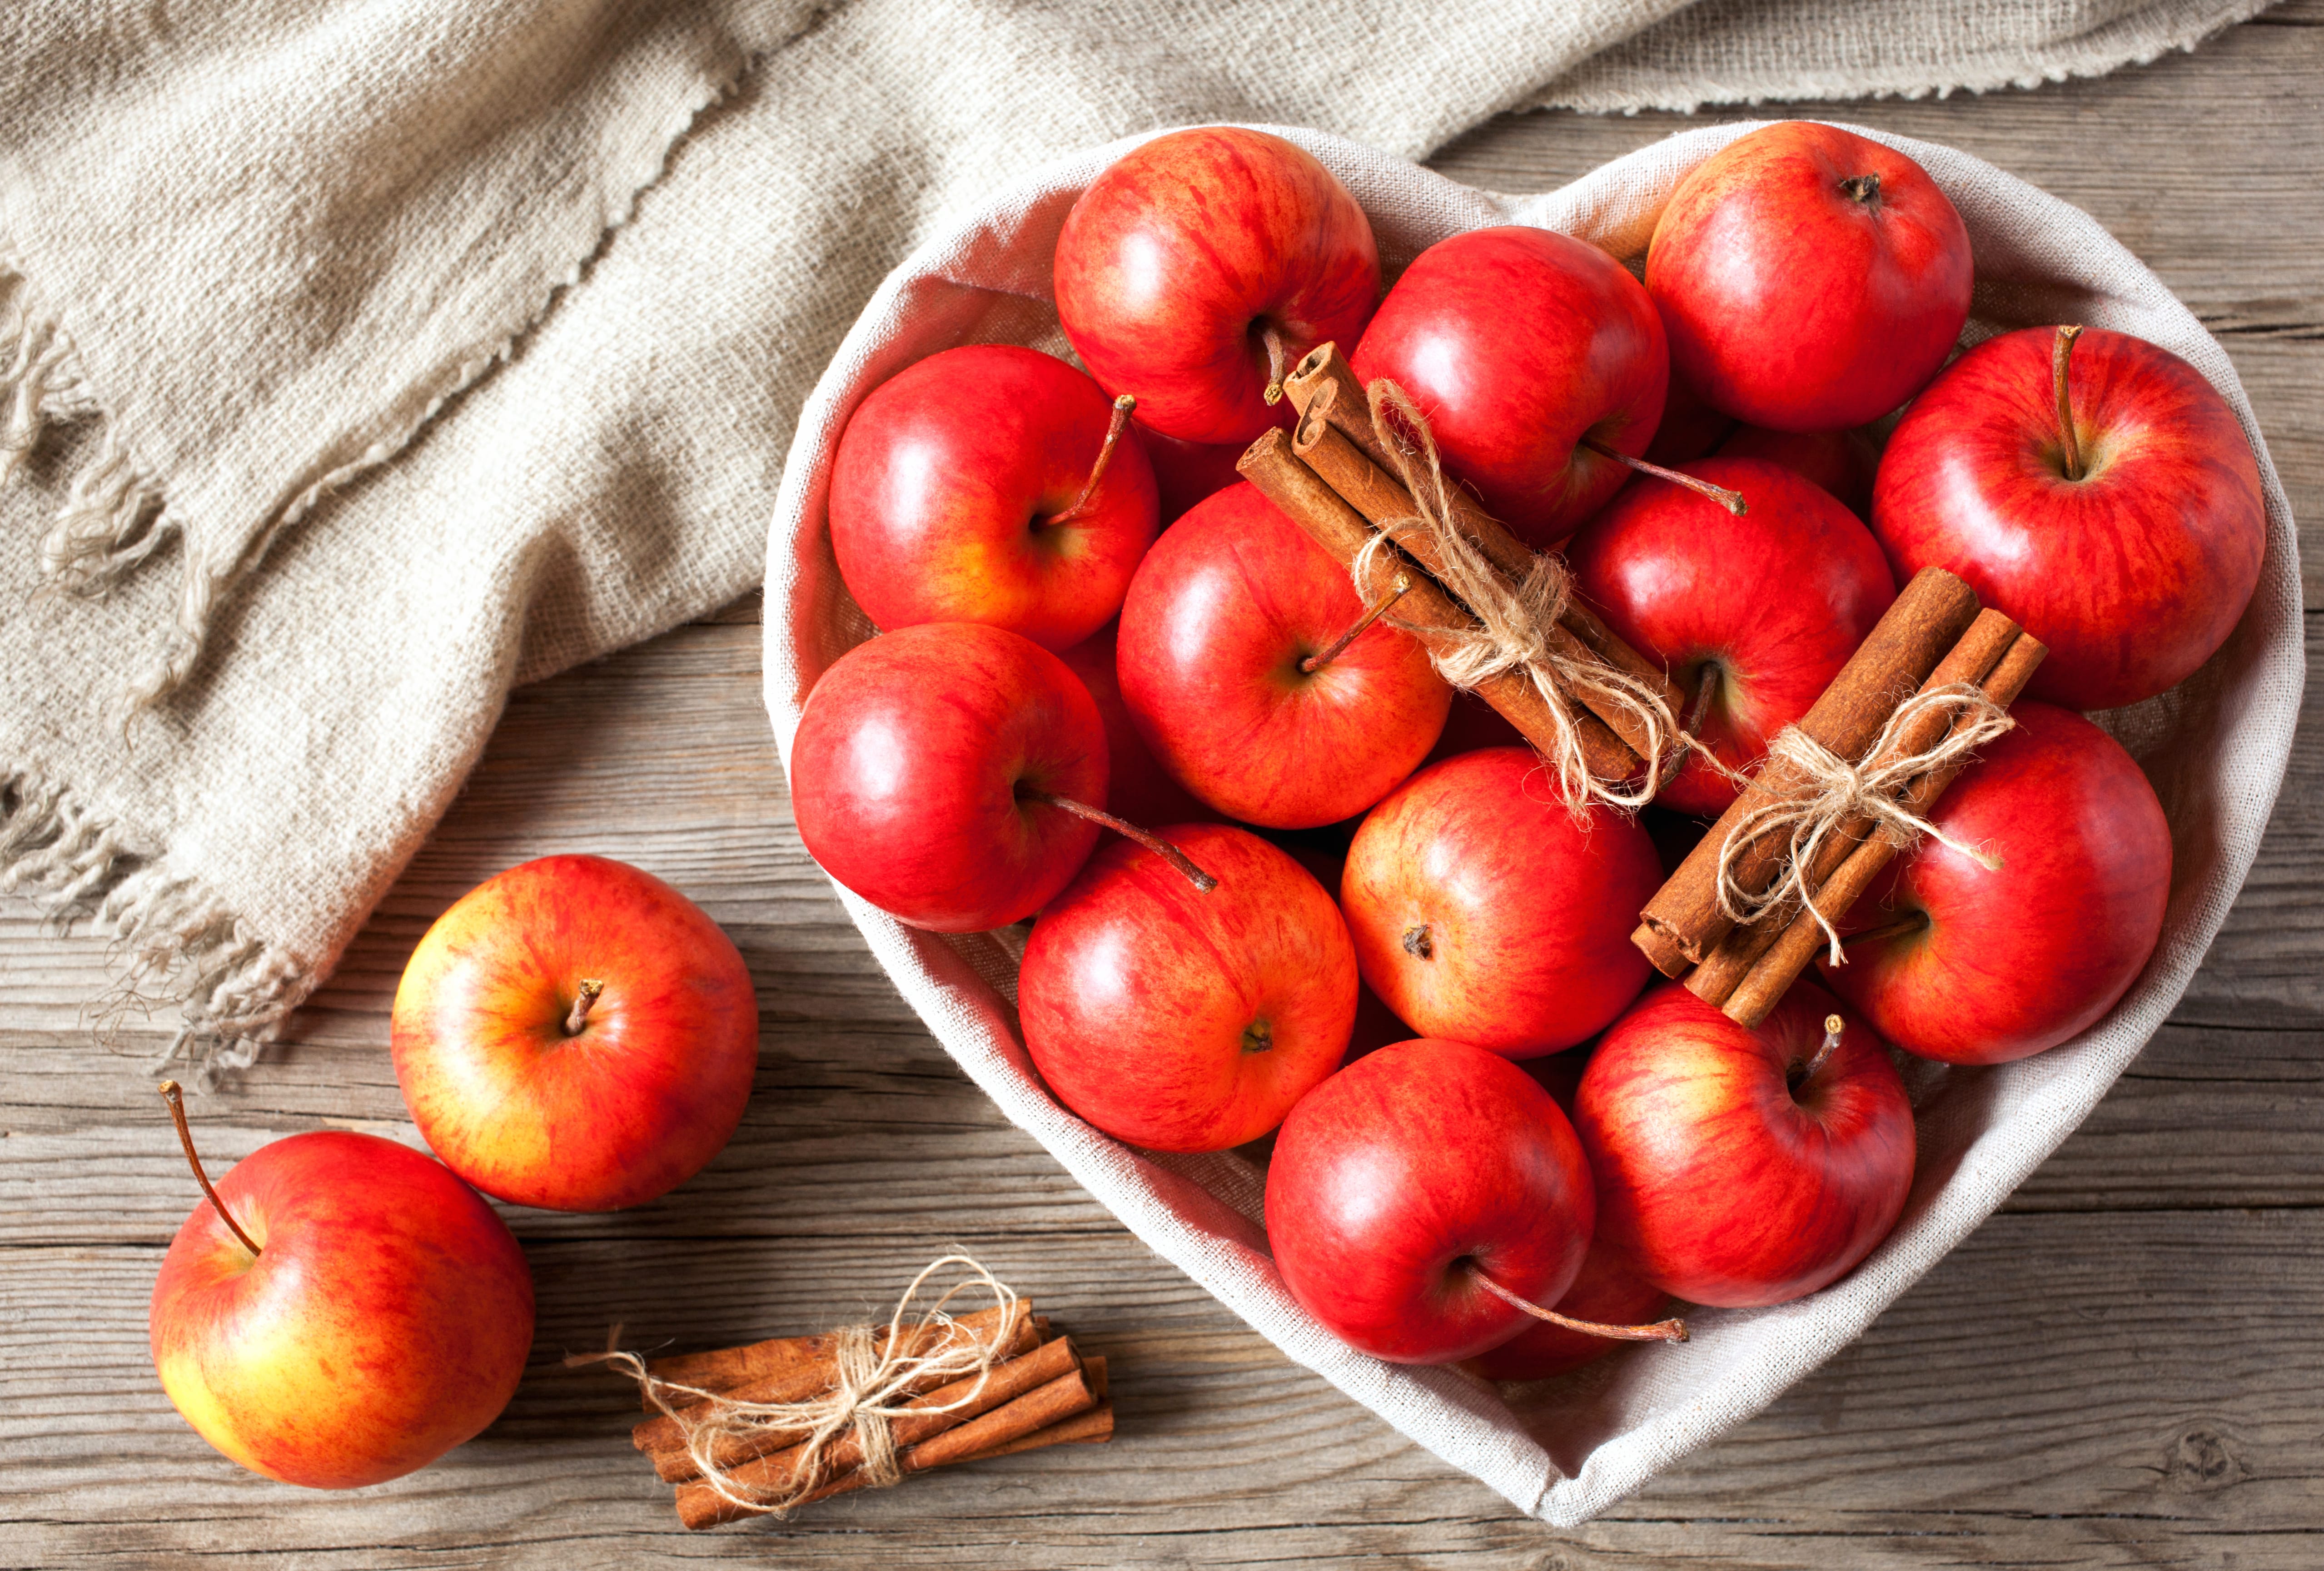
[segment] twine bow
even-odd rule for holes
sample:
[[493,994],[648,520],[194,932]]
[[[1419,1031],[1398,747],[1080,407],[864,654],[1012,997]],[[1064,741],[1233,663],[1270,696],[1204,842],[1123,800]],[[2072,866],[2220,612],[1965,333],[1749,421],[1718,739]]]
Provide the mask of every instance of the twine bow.
[[[867,1487],[887,1487],[902,1476],[889,1421],[908,1412],[947,1411],[973,1403],[1004,1352],[1002,1343],[1018,1296],[970,1256],[952,1254],[929,1263],[905,1290],[888,1324],[884,1345],[869,1324],[851,1325],[835,1333],[835,1383],[823,1395],[794,1402],[753,1402],[657,1378],[636,1354],[616,1350],[568,1357],[567,1366],[604,1363],[637,1381],[649,1401],[678,1426],[702,1482],[737,1508],[782,1517],[825,1483],[825,1453],[851,1427],[855,1432]],[[798,1450],[795,1465],[781,1486],[770,1492],[740,1484],[715,1460],[723,1442],[733,1437],[777,1431]],[[980,1287],[990,1292],[1001,1314],[989,1339],[945,1312],[955,1296]],[[912,1390],[972,1376],[976,1387],[945,1407],[907,1409],[902,1402]],[[963,1267],[964,1277],[905,1327],[905,1317],[927,1278],[948,1266]]]
[[[1456,521],[1452,492],[1426,418],[1397,383],[1383,377],[1367,389],[1370,418],[1417,509],[1416,515],[1386,522],[1351,561],[1349,568],[1360,597],[1370,598],[1379,556],[1401,537],[1424,536],[1443,563],[1438,582],[1472,612],[1479,625],[1465,634],[1420,629],[1391,620],[1392,624],[1421,637],[1441,677],[1456,688],[1471,688],[1508,670],[1522,670],[1541,694],[1555,727],[1550,761],[1567,805],[1579,811],[1594,801],[1625,812],[1641,807],[1656,796],[1674,752],[1689,748],[1723,774],[1729,772],[1677,721],[1654,686],[1593,657],[1577,659],[1551,643],[1549,633],[1563,614],[1572,593],[1569,573],[1555,555],[1539,553],[1525,579],[1512,585]],[[1648,745],[1645,776],[1632,790],[1594,776],[1585,762],[1575,710],[1579,694],[1593,695],[1631,715]]]
[[[1796,771],[1807,782],[1802,789],[1755,807],[1739,817],[1720,846],[1717,887],[1720,908],[1728,918],[1742,925],[1793,901],[1812,915],[1825,934],[1831,963],[1845,963],[1839,934],[1831,920],[1816,903],[1806,872],[1831,835],[1850,817],[1867,818],[1901,850],[1924,835],[1995,871],[2000,860],[1948,836],[1898,799],[1914,778],[1997,740],[2015,725],[2007,712],[1971,683],[1932,688],[1904,702],[1883,728],[1859,763],[1842,758],[1794,726],[1785,727],[1769,745],[1768,759]],[[1735,875],[1735,862],[1754,841],[1767,834],[1788,837],[1788,859],[1776,883],[1756,894],[1744,887]],[[1923,714],[1946,708],[1956,712],[1949,728],[1925,750],[1890,755],[1897,739]]]

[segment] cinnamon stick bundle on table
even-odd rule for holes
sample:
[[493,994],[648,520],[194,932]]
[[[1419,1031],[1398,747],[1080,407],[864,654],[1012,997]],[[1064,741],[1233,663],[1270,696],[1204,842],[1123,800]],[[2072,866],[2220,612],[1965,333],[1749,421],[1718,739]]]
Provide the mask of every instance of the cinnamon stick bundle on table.
[[[988,1370],[908,1377],[880,1401],[885,1415],[858,1416],[818,1443],[807,1429],[752,1423],[742,1427],[716,1423],[720,1404],[781,1405],[814,1402],[841,1387],[841,1333],[779,1338],[710,1353],[659,1359],[645,1366],[647,1404],[669,1410],[633,1427],[632,1440],[664,1480],[679,1484],[676,1505],[683,1525],[694,1530],[771,1511],[783,1511],[938,1466],[1071,1443],[1101,1443],[1111,1439],[1114,1425],[1104,1358],[1082,1356],[1069,1338],[1051,1335],[1047,1320],[1021,1300],[935,1325],[881,1328],[870,1336],[871,1357],[893,1355],[913,1357],[967,1337],[992,1349]],[[884,1441],[864,1433],[867,1422],[883,1426]],[[719,1482],[705,1475],[700,1451]]]

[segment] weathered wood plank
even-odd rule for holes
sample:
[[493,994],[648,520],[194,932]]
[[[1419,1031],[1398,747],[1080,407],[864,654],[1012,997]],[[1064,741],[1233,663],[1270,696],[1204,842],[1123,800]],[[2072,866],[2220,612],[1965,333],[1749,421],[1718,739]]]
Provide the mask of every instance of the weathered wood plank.
[[[868,1311],[945,1243],[966,1245],[1116,1359],[1124,1430],[1114,1446],[1007,1459],[823,1508],[795,1526],[683,1539],[622,1435],[632,1408],[611,1381],[544,1373],[485,1438],[410,1480],[347,1495],[303,1494],[246,1476],[211,1454],[169,1410],[145,1361],[143,1306],[161,1249],[192,1199],[139,1060],[160,1038],[131,1021],[113,1054],[88,1045],[78,1014],[106,983],[101,943],[48,934],[21,902],[0,907],[0,1563],[147,1566],[254,1549],[284,1565],[594,1566],[726,1558],[806,1565],[949,1561],[1032,1566],[1333,1564],[1372,1554],[1415,1565],[1509,1567],[2066,1565],[2310,1567],[2324,1562],[2314,1318],[2323,1299],[2318,1047],[2324,1043],[2324,750],[2304,731],[2258,868],[2187,1002],[2094,1116],[1996,1217],[1841,1356],[1763,1416],[1577,1535],[1548,1534],[1305,1375],[1122,1231],[960,1077],[883,979],[797,843],[758,707],[756,602],[517,695],[476,778],[263,1074],[196,1104],[206,1146],[228,1160],[276,1134],[341,1122],[410,1135],[384,1050],[386,1011],[405,954],[438,911],[499,866],[558,849],[634,859],[685,887],[737,936],[756,978],[766,1030],[756,1098],[736,1144],[678,1196],[616,1218],[510,1211],[540,1283],[540,1364],[627,1318],[636,1335],[700,1346]],[[2094,211],[2188,298],[2236,357],[2302,518],[2324,519],[2324,207],[2311,176],[2324,159],[2324,0],[2302,0],[2195,53],[2102,80],[1971,100],[1803,107],[1966,146]],[[1447,152],[1448,170],[1505,189],[1544,189],[1688,120],[1511,116]]]

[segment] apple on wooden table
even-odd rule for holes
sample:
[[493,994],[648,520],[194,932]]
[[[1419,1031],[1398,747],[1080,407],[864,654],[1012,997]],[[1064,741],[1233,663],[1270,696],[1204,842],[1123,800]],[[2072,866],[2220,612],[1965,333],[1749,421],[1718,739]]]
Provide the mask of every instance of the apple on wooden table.
[[694,1176],[731,1138],[748,1102],[757,1061],[758,1018],[752,982],[735,946],[706,914],[663,881],[618,861],[590,856],[555,856],[526,863],[490,878],[445,912],[417,946],[397,991],[392,1023],[393,1060],[405,1100],[422,1135],[452,1169],[484,1192],[518,1203],[567,1211],[610,1211],[644,1203]]
[[163,1085],[206,1197],[175,1235],[154,1284],[149,1315],[152,1353],[163,1388],[189,1425],[228,1458],[267,1477],[309,1487],[340,1489],[381,1483],[416,1470],[486,1428],[515,1392],[532,1340],[532,1282],[521,1247],[492,1208],[442,1164],[391,1141],[356,1132],[315,1132],[273,1141],[235,1166],[213,1190],[202,1173],[171,1082]]

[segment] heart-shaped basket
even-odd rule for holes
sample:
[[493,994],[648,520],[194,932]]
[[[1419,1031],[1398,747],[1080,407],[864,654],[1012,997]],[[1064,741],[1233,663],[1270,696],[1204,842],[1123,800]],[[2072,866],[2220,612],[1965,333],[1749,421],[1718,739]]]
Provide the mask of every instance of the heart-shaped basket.
[[[2089,216],[1977,159],[1946,147],[1854,128],[1919,160],[1962,213],[1978,268],[1969,339],[2019,326],[2073,321],[2140,335],[2186,358],[2229,400],[2257,454],[2267,501],[2267,547],[2256,594],[2227,644],[2193,678],[2161,698],[2098,717],[2135,756],[2158,791],[2173,827],[2173,884],[2161,943],[2135,986],[2100,1023],[2070,1043],[2009,1066],[1934,1071],[1916,1087],[1920,1162],[1904,1217],[1892,1236],[1850,1275],[1816,1295],[1768,1309],[1694,1311],[1690,1345],[1629,1348],[1561,1380],[1496,1391],[1451,1370],[1390,1365],[1350,1350],[1291,1300],[1270,1261],[1260,1223],[1263,1172],[1233,1153],[1189,1157],[1141,1153],[1094,1129],[1055,1101],[1036,1075],[1015,1026],[1016,948],[996,934],[948,938],[908,928],[841,888],[839,896],[896,985],[970,1076],[1148,1245],[1197,1280],[1280,1347],[1413,1438],[1554,1525],[1579,1524],[1749,1415],[1837,1351],[1983,1219],[2075,1128],[2165,1018],[2196,970],[2252,863],[2288,759],[2304,674],[2296,537],[2286,498],[2227,356],[2161,281]],[[1009,342],[1065,352],[1051,301],[1052,250],[1067,211],[1089,181],[1142,137],[1078,153],[1021,180],[940,232],[884,281],[803,409],[771,529],[767,585],[764,694],[786,765],[807,694],[830,663],[872,631],[842,584],[829,541],[825,508],[832,456],[848,417],[870,390],[910,363],[963,343]],[[1751,127],[1732,124],[1679,133],[1548,195],[1507,198],[1463,187],[1388,154],[1321,133],[1270,127],[1319,157],[1370,213],[1388,274],[1443,236],[1491,224],[1529,224],[1586,238],[1625,260],[1641,257],[1666,197],[1694,165]]]

